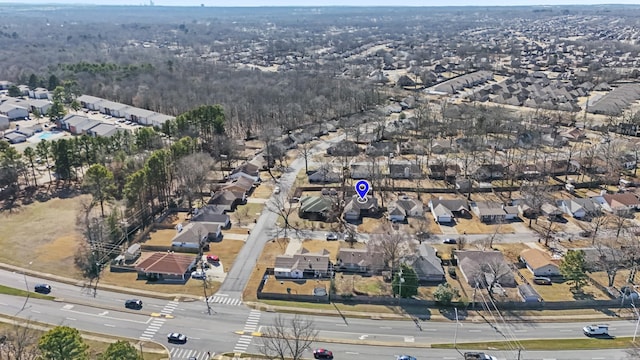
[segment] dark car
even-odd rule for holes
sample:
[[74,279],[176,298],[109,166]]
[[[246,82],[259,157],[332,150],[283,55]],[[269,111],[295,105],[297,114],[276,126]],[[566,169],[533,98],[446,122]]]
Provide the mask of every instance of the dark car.
[[131,309],[141,309],[142,307],[142,301],[140,300],[135,299],[125,300],[125,307]]
[[326,240],[329,241],[337,241],[338,239],[338,235],[335,233],[328,233],[326,236]]
[[168,342],[171,343],[179,343],[183,344],[187,342],[187,338],[184,334],[178,333],[172,333],[168,334]]
[[316,359],[333,359],[333,355],[331,351],[324,349],[317,349],[313,352],[315,360]]
[[536,284],[541,285],[552,285],[552,281],[550,278],[546,277],[540,277],[538,276],[533,278],[533,282]]
[[51,286],[47,284],[39,284],[35,286],[35,292],[38,293],[45,294],[49,294],[51,291]]
[[452,238],[448,238],[444,240],[444,244],[456,244],[457,242],[457,240]]
[[418,360],[415,357],[407,355],[403,355],[399,356],[397,360]]

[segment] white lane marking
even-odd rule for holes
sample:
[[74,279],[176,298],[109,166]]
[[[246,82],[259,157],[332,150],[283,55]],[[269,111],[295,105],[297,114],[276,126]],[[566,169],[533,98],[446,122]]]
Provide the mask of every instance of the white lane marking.
[[335,326],[347,327],[349,325],[345,324],[335,324]]
[[482,332],[482,330],[478,329],[470,329],[467,331],[472,332]]
[[354,355],[358,355],[360,353],[356,352],[346,352],[346,354]]
[[67,317],[65,318],[68,320],[76,321],[78,319]]
[[37,310],[30,310],[34,313],[40,314],[41,312]]
[[116,327],[116,325],[110,324],[104,324],[104,326],[111,327]]
[[382,326],[379,328],[384,329],[392,329],[392,327],[386,326]]

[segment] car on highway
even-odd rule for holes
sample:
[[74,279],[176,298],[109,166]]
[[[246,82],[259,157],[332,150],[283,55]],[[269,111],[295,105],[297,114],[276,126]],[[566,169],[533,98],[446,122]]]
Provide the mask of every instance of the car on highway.
[[142,309],[142,301],[137,299],[130,299],[125,301],[125,307],[131,309],[135,309],[137,310]]
[[498,359],[494,356],[489,355],[482,352],[467,352],[465,353],[464,354],[464,359],[467,360],[496,360]]
[[206,258],[208,262],[212,262],[216,263],[220,261],[219,257],[216,255],[206,255],[208,256]]
[[442,242],[445,244],[456,244],[457,242],[457,240],[452,238],[447,238]]
[[585,326],[583,329],[583,333],[587,336],[591,337],[592,336],[607,336],[609,335],[608,330],[608,325],[588,325],[590,326]]
[[414,357],[409,355],[402,355],[398,357],[397,360],[418,360]]
[[168,334],[168,342],[171,343],[179,343],[183,344],[187,342],[187,338],[186,335],[179,333],[172,333]]
[[191,274],[191,278],[196,279],[205,279],[206,277],[206,273],[202,271],[193,271]]
[[319,349],[314,350],[313,354],[315,359],[333,359],[333,355],[331,351],[324,349],[321,348]]
[[50,285],[46,284],[36,284],[34,290],[37,293],[45,294],[49,294],[50,293],[52,289]]
[[328,233],[326,236],[326,240],[329,241],[337,241],[338,239],[338,235],[335,233]]

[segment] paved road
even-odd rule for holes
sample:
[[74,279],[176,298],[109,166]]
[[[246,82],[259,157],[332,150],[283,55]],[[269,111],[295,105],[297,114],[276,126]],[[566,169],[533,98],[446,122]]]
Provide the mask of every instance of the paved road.
[[[256,224],[227,275],[217,294],[227,295],[231,297],[241,298],[241,295],[258,260],[266,243],[272,238],[271,234],[275,232],[275,228],[278,215],[272,212],[265,210],[257,220]],[[290,165],[287,172],[284,173],[279,180],[282,188],[288,189],[292,187],[299,171],[304,168],[304,159],[298,156]],[[325,150],[332,144],[340,141],[344,138],[344,134],[329,141],[322,142],[316,145],[311,149],[308,157]],[[274,198],[270,198],[267,202],[272,202]]]

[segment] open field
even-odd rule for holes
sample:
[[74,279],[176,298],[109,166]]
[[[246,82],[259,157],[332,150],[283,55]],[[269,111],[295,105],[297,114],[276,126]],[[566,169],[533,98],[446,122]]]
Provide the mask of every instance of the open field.
[[295,280],[296,281],[290,280],[283,281],[270,277],[263,289],[264,292],[284,294],[288,293],[287,289],[290,289],[290,293],[293,295],[313,295],[314,288],[322,288],[327,292],[329,291],[330,281],[326,280],[305,279]]
[[242,248],[246,242],[239,240],[223,240],[219,242],[213,242],[209,243],[210,249],[209,251],[205,253],[206,255],[210,254],[219,256],[221,264],[224,266],[225,273],[229,271],[233,265],[237,256]]
[[68,198],[54,198],[44,202],[36,202],[21,207],[11,213],[0,213],[0,244],[4,250],[0,253],[0,261],[9,264],[26,267],[48,273],[72,277],[78,277],[78,273],[73,264],[73,256],[82,236],[77,229],[76,220],[81,201],[91,199],[87,194]]

